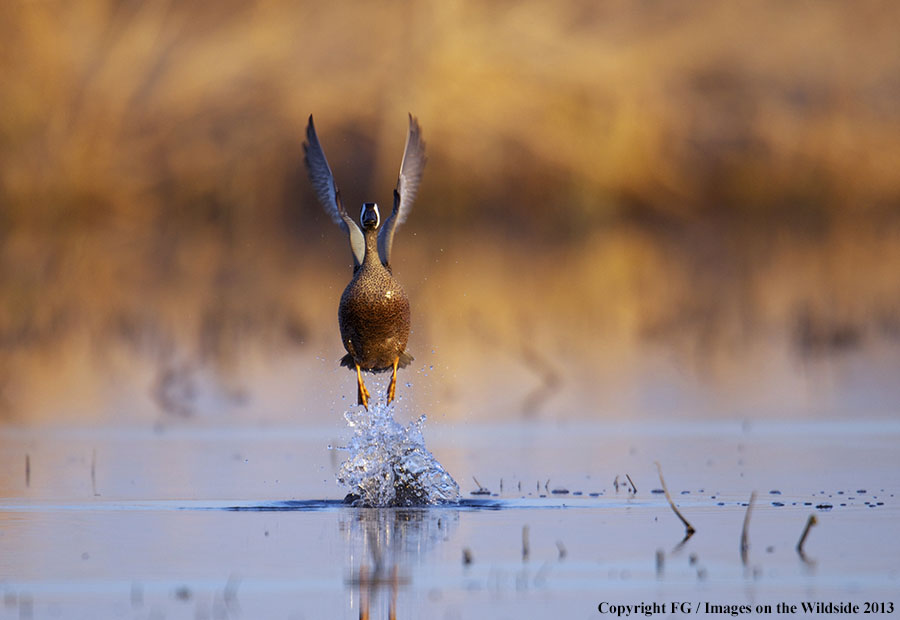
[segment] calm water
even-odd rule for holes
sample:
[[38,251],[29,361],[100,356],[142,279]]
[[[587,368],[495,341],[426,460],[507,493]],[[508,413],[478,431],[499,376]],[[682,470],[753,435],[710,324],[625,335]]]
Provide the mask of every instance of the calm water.
[[[598,603],[680,602],[750,605],[810,601],[900,601],[900,423],[855,421],[819,423],[679,423],[447,426],[429,422],[423,430],[429,449],[461,485],[462,504],[424,509],[355,509],[340,505],[345,491],[334,480],[344,454],[326,447],[345,443],[351,433],[339,424],[321,428],[4,428],[0,433],[0,618],[357,618],[367,609],[371,617],[426,618],[599,618]],[[662,495],[654,461],[660,461],[672,497],[698,532],[683,544],[684,528]],[[740,538],[748,499],[754,489],[758,494],[749,522],[747,563],[741,559]],[[794,549],[810,514],[819,518],[805,542],[805,560]]]

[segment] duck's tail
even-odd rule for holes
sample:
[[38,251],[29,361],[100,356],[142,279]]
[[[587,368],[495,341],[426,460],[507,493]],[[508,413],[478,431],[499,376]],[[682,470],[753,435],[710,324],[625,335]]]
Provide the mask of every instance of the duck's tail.
[[[398,368],[406,368],[415,358],[407,351],[399,355]],[[356,366],[352,356],[348,353],[340,359],[340,366],[346,367],[355,371]],[[377,373],[384,372],[392,370],[392,366],[388,366],[383,368],[365,369],[366,372]]]

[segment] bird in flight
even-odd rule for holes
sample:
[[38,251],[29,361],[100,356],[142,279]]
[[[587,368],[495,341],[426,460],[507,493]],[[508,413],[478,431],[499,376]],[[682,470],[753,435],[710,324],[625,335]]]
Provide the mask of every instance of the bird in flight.
[[407,295],[393,276],[391,264],[392,243],[397,226],[405,221],[411,210],[426,162],[425,149],[418,121],[410,114],[406,144],[397,184],[394,190],[392,211],[383,224],[377,203],[363,203],[358,224],[347,213],[317,135],[311,114],[306,131],[307,139],[304,144],[305,162],[311,183],[319,201],[334,221],[348,236],[354,263],[353,276],[341,297],[338,314],[342,342],[347,352],[339,363],[356,372],[358,384],[358,402],[368,410],[369,393],[364,384],[362,370],[376,373],[391,370],[392,374],[387,393],[388,405],[395,399],[397,369],[408,365],[413,359],[406,349],[410,330],[410,307]]

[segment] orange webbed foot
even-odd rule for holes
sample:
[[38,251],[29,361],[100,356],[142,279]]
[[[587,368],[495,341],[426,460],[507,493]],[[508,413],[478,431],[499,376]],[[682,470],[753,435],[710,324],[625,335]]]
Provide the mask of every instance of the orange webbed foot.
[[387,399],[387,404],[389,404],[395,399],[396,383],[396,379],[399,360],[399,357],[393,361],[392,377],[388,388]]
[[358,404],[362,405],[368,412],[368,401],[370,394],[364,384],[361,373],[361,370],[358,364],[355,364],[356,369],[358,381]]

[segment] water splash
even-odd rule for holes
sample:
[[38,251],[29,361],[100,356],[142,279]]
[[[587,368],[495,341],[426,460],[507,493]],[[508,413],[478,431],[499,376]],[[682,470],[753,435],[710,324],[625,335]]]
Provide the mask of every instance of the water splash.
[[350,455],[342,464],[337,474],[338,482],[348,488],[354,506],[384,507],[393,506],[424,506],[458,502],[459,486],[427,449],[422,432],[426,416],[422,416],[405,427],[393,419],[393,408],[381,401],[370,403],[370,412],[361,409],[346,412],[344,416],[354,434],[344,448]]

